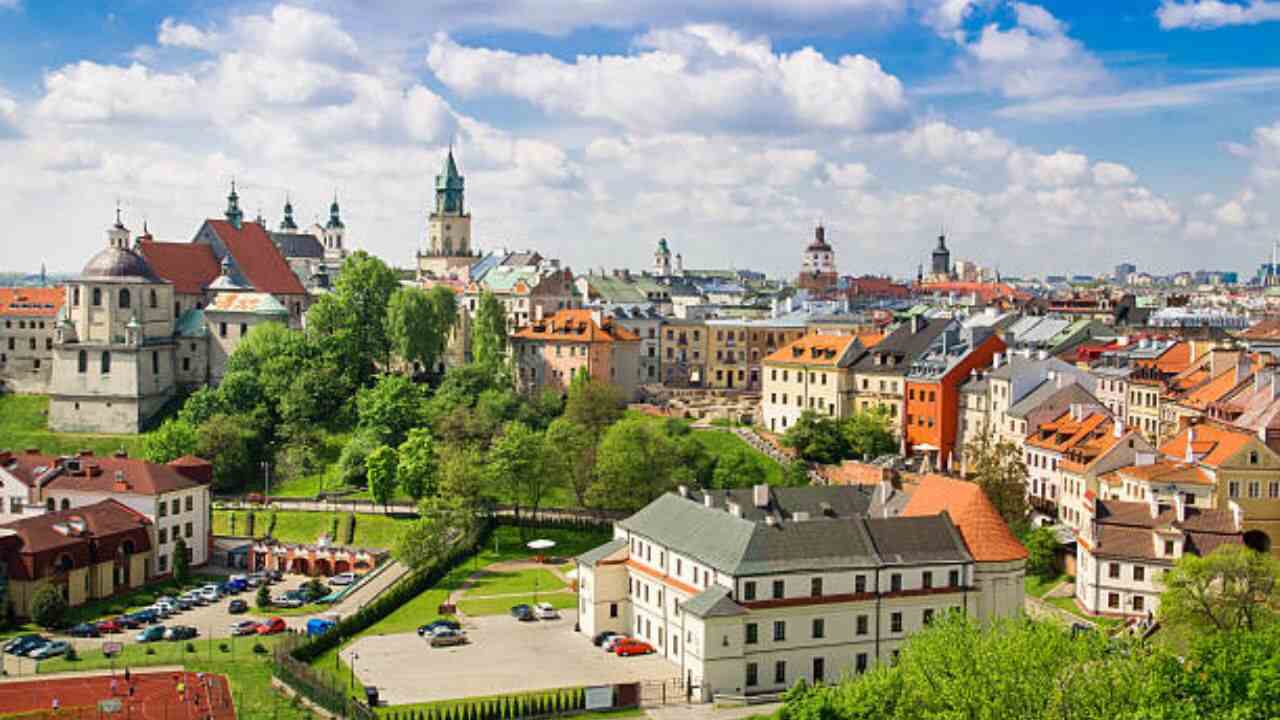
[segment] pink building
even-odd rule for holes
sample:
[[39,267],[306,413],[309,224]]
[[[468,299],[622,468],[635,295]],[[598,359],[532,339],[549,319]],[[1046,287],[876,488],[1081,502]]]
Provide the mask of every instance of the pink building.
[[636,398],[641,381],[640,359],[641,343],[640,337],[594,310],[563,310],[518,330],[510,335],[518,389],[522,392],[539,392],[545,388],[566,390],[575,374],[584,369],[594,379],[603,380],[620,388],[628,400]]

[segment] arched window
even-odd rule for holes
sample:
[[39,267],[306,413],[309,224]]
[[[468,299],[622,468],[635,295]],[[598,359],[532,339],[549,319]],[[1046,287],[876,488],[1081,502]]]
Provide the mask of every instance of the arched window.
[[92,304],[95,308],[101,306],[102,302],[102,293],[101,288],[96,287],[92,289]]
[[158,300],[156,291],[152,288],[149,292],[149,307],[154,309],[158,307]]
[[80,286],[75,286],[72,290],[72,306],[80,306]]
[[56,510],[56,500],[53,498],[48,498],[46,502],[46,507],[47,511],[52,512]]
[[78,372],[82,374],[87,373],[87,351],[81,349],[78,354]]
[[119,292],[118,305],[121,308],[131,308],[131,296],[129,290],[123,287]]
[[101,366],[100,370],[102,374],[109,374],[111,367],[111,356],[109,351],[102,351],[100,362]]
[[60,507],[62,510],[66,510],[70,509],[71,505],[69,499],[63,498],[60,503]]

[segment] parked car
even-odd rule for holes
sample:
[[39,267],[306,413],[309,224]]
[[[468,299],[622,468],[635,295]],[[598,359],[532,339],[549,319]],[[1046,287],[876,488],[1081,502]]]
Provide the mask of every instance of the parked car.
[[300,598],[287,596],[288,595],[279,595],[272,599],[272,605],[284,608],[297,608],[305,604]]
[[421,626],[417,630],[419,637],[430,637],[436,632],[443,629],[456,630],[461,630],[460,624],[455,621],[447,619],[441,619]]
[[191,590],[180,596],[179,600],[185,600],[193,606],[202,606],[208,604],[208,602],[199,590]]
[[140,631],[136,636],[136,641],[142,643],[153,642],[163,640],[165,636],[165,627],[162,625],[152,625]]
[[537,619],[532,609],[526,604],[519,604],[512,607],[510,611],[512,616],[516,619],[522,622],[533,621]]
[[230,601],[227,609],[230,614],[240,614],[246,612],[249,608],[248,604],[245,600],[236,598]]
[[248,587],[255,588],[267,582],[266,574],[262,572],[255,572],[245,576]]
[[145,608],[129,614],[124,617],[134,620],[139,626],[157,623],[160,617],[152,610]]
[[14,654],[30,657],[32,653],[38,650],[51,642],[51,640],[42,636],[37,636],[37,638],[24,646],[19,651]]
[[4,652],[13,655],[22,655],[34,648],[49,641],[37,634],[24,634],[13,639],[4,646]]
[[230,631],[233,636],[253,635],[257,633],[257,629],[260,623],[256,621],[247,619],[232,623],[230,626]]
[[461,645],[467,643],[467,635],[462,631],[449,628],[441,628],[434,633],[429,640],[432,647],[440,647]]
[[74,626],[68,630],[68,634],[73,637],[94,638],[99,637],[101,633],[96,624],[88,623],[81,623]]
[[256,631],[260,635],[270,635],[279,633],[285,631],[286,627],[285,621],[279,617],[274,617],[265,622],[260,624]]
[[620,657],[650,654],[655,652],[653,646],[646,642],[634,639],[626,639],[617,643],[614,649],[614,653]]
[[236,594],[242,592],[248,588],[248,584],[246,580],[242,578],[238,579],[234,578],[222,584],[219,589],[223,595]]
[[190,626],[176,625],[167,629],[164,635],[164,639],[169,640],[186,640],[198,637],[198,630]]
[[126,629],[134,629],[140,626],[139,620],[123,616],[112,618],[99,622],[99,630],[104,633],[113,633],[120,632]]
[[346,572],[335,575],[328,580],[328,584],[332,586],[345,586],[353,584],[356,578],[355,574],[350,572]]
[[559,612],[549,602],[539,602],[535,608],[535,613],[538,619],[545,620],[559,619]]
[[156,604],[165,604],[177,607],[176,606],[176,599],[168,595],[159,597],[155,601]]
[[307,636],[315,636],[322,635],[332,630],[336,627],[336,623],[331,620],[320,618],[313,618],[307,621],[306,630]]
[[593,644],[598,647],[603,646],[606,641],[613,637],[618,635],[618,633],[611,631],[604,631],[599,633],[593,637]]
[[63,640],[54,640],[37,647],[27,653],[27,657],[34,659],[42,659],[64,654],[67,652],[71,644]]
[[163,619],[167,618],[174,613],[170,611],[169,606],[156,603],[144,609],[154,613],[157,618]]
[[603,643],[602,647],[605,652],[612,653],[617,645],[622,642],[629,640],[627,636],[619,634],[610,637]]
[[278,570],[269,570],[265,572],[269,584],[277,583],[283,579],[283,573]]
[[178,609],[182,611],[188,610],[197,604],[190,599],[185,595],[174,598],[174,602]]

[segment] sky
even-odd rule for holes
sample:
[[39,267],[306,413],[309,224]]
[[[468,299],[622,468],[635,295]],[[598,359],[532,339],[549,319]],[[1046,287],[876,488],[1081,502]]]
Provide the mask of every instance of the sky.
[[842,274],[912,277],[944,229],[954,257],[998,268],[1004,275],[1100,274],[1127,260],[1148,271],[1257,269],[1280,234],[1280,0],[1046,0],[1042,3],[975,0],[299,0],[288,2],[0,1],[0,211],[6,219],[0,270],[76,271],[103,246],[118,203],[127,226],[167,241],[190,241],[204,218],[221,216],[233,177],[246,213],[276,225],[288,197],[300,222],[321,219],[336,192],[350,244],[406,268],[423,243],[434,177],[451,145],[466,180],[475,246],[535,250],[575,269],[648,268],[659,238],[666,237],[688,268],[749,268],[793,276],[816,223],[824,224]]

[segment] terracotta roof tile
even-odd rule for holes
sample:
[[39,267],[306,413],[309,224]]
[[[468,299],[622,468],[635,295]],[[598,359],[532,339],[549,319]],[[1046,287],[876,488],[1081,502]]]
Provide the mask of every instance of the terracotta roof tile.
[[184,243],[162,242],[144,240],[139,243],[139,250],[157,275],[173,284],[176,292],[180,294],[202,294],[206,286],[214,281],[220,274],[220,265],[210,246],[200,243]]
[[[40,485],[56,490],[79,490],[141,495],[156,495],[200,486],[180,473],[173,467],[131,458],[120,458],[112,456],[79,456],[67,459],[33,453],[22,452],[13,454],[4,469],[28,486]],[[126,486],[116,490],[116,472],[122,473]],[[74,472],[70,469],[73,463],[79,468]]]
[[[126,532],[149,525],[150,519],[114,499],[107,499],[89,505],[31,516],[1,525],[0,528],[15,531],[23,540],[22,553],[37,553],[63,546],[81,543],[88,537],[100,538],[107,535]],[[83,535],[71,527],[71,532],[62,532],[57,526],[69,527],[71,522],[84,522]],[[136,548],[144,552],[149,546]]]
[[1255,437],[1244,431],[1225,428],[1211,423],[1201,423],[1182,430],[1179,434],[1160,448],[1161,453],[1171,458],[1181,459],[1186,457],[1189,434],[1194,431],[1193,452],[1205,465],[1218,466],[1240,451]]
[[224,244],[233,257],[236,265],[257,291],[279,295],[305,295],[306,291],[263,227],[254,222],[244,222],[239,229],[226,220],[211,219],[206,222]]
[[0,288],[0,315],[11,317],[29,317],[54,318],[65,302],[65,291],[64,287],[44,288],[21,288]]
[[840,361],[851,344],[859,340],[855,335],[810,334],[800,338],[769,355],[764,359],[765,363],[801,364],[808,366],[822,366],[835,367]]
[[581,343],[581,342],[596,343],[627,342],[638,341],[640,336],[607,318],[601,324],[596,321],[591,310],[561,310],[539,323],[532,323],[511,334],[513,338]]
[[1004,562],[1027,558],[1027,550],[1017,539],[977,484],[931,474],[921,478],[902,514],[906,516],[929,516],[947,512],[958,529],[971,555],[979,562]]
[[1147,465],[1123,467],[1115,471],[1120,475],[1127,476],[1134,479],[1147,482],[1191,484],[1209,486],[1213,486],[1213,480],[1202,470],[1193,464],[1189,465],[1181,462],[1165,460]]

